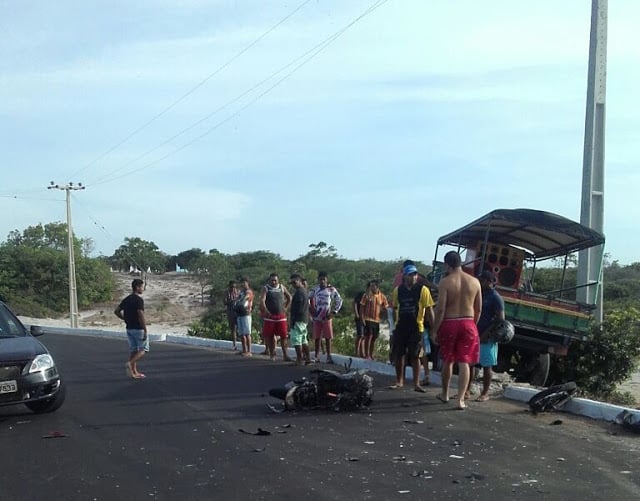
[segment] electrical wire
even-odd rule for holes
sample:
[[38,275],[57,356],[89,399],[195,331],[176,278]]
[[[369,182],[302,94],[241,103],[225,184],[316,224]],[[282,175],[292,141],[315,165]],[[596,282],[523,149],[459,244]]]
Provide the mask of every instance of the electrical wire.
[[289,19],[312,0],[305,0],[300,4],[287,15],[238,52],[227,61],[189,90],[146,122],[141,125],[131,132],[118,142],[81,168],[75,171],[69,178],[77,178],[79,175],[114,151],[164,115],[200,88],[207,82],[217,75],[266,37]]
[[[277,70],[261,81],[239,95],[219,107],[214,111],[153,148],[147,151],[121,167],[100,178],[92,183],[85,183],[92,186],[109,183],[149,168],[183,150],[194,143],[208,135],[240,114],[278,86],[314,58],[355,24],[390,0],[376,0],[368,8],[346,25],[312,48]],[[216,123],[198,136],[162,156],[143,165],[117,176],[114,175],[133,163],[141,159],[177,138],[210,118],[224,109],[240,100],[293,65],[295,67],[270,86],[230,115]]]

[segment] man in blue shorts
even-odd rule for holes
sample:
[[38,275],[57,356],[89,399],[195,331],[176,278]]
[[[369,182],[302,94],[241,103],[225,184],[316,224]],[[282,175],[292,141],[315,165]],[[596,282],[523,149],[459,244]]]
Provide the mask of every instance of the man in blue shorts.
[[478,277],[480,282],[482,293],[482,307],[480,316],[477,325],[480,336],[480,366],[483,370],[483,386],[481,394],[476,400],[480,402],[489,400],[489,393],[492,377],[492,367],[497,365],[498,348],[498,344],[488,339],[487,333],[490,326],[495,322],[499,320],[504,320],[504,302],[502,298],[495,289],[495,277],[490,271],[484,270]]
[[149,343],[147,329],[144,312],[144,301],[141,296],[144,290],[144,282],[140,279],[134,279],[132,282],[132,293],[123,299],[114,311],[115,315],[119,318],[125,321],[130,353],[126,366],[127,374],[131,377],[137,379],[145,378],[145,375],[137,370],[137,363],[149,350]]

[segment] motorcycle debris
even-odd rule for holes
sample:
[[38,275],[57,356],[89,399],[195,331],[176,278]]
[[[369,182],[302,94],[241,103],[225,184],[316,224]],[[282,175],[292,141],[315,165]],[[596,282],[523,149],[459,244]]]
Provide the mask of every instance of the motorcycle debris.
[[260,436],[270,436],[271,432],[268,431],[258,427],[257,432],[253,433],[245,430],[243,429],[238,429],[239,432],[246,434]]
[[40,438],[44,439],[59,438],[63,438],[67,437],[67,435],[59,431],[53,431],[46,435],[45,435]]

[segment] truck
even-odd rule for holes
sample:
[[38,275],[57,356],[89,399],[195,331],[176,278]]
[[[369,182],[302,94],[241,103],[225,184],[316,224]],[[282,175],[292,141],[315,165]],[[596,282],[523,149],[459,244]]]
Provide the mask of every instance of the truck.
[[[438,238],[430,280],[436,286],[444,272],[443,255],[450,250],[457,250],[462,258],[464,271],[475,276],[487,269],[496,277],[496,289],[503,299],[505,306],[505,317],[515,327],[515,335],[509,344],[500,344],[496,372],[509,372],[516,380],[538,386],[545,386],[555,363],[566,354],[574,341],[588,341],[600,292],[605,238],[601,233],[557,214],[533,209],[496,209],[466,225]],[[578,283],[571,267],[576,253],[591,248],[592,256],[599,263],[598,280],[589,280],[585,283]],[[548,266],[561,267],[561,284],[548,291],[536,284],[536,272]],[[578,296],[587,296],[587,301],[577,301]],[[586,294],[575,294],[581,288],[587,290]]]

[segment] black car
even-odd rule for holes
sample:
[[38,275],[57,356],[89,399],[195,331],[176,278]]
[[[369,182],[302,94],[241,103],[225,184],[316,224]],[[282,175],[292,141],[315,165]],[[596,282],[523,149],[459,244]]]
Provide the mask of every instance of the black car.
[[59,374],[53,358],[44,345],[34,338],[44,333],[41,327],[33,326],[28,330],[4,303],[0,301],[0,406],[19,404],[24,404],[35,413],[41,413],[52,412],[58,409],[64,401],[66,393],[64,384]]

